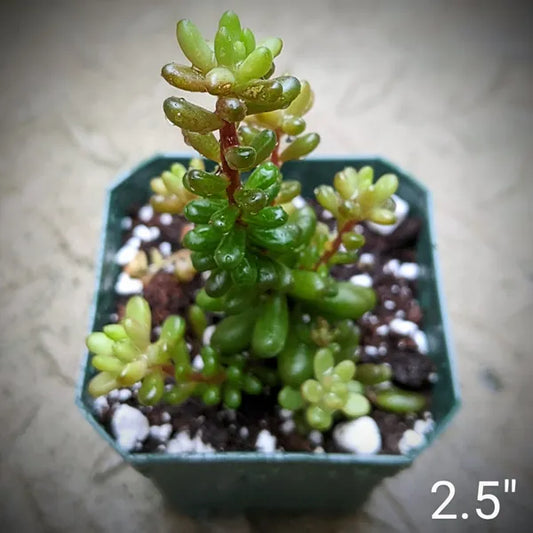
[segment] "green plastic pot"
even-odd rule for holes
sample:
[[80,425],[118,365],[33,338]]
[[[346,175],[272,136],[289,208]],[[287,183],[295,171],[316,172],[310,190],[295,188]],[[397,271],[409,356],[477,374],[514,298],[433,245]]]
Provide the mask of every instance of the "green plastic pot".
[[[179,454],[139,454],[123,452],[94,416],[91,406],[92,401],[87,392],[87,383],[94,374],[88,353],[84,356],[76,396],[76,403],[97,432],[136,470],[153,480],[170,503],[183,511],[194,514],[216,512],[228,513],[258,509],[289,509],[325,511],[353,510],[363,502],[379,482],[409,466],[423,448],[409,456],[395,455],[379,455],[366,457],[348,454],[228,452],[203,455]],[[419,280],[419,301],[424,313],[424,328],[429,340],[430,354],[437,366],[439,378],[435,386],[432,409],[437,427],[425,447],[429,446],[448,424],[459,407],[460,401],[452,347],[441,286],[435,240],[431,195],[425,187],[398,167],[379,157],[369,156],[346,156],[342,157],[309,159],[286,164],[282,170],[286,179],[299,179],[303,184],[302,196],[311,197],[315,186],[331,180],[336,172],[349,165],[359,168],[365,165],[373,166],[378,176],[387,172],[395,172],[400,180],[399,195],[409,203],[411,212],[424,220],[418,247],[418,258],[423,274]],[[109,315],[113,312],[114,293],[113,288],[120,269],[114,262],[115,253],[121,246],[121,220],[131,205],[145,203],[150,195],[149,180],[169,167],[172,162],[188,163],[190,157],[182,154],[159,154],[149,159],[119,177],[108,190],[104,214],[100,253],[97,266],[96,291],[91,316],[91,331],[101,329],[109,320]]]

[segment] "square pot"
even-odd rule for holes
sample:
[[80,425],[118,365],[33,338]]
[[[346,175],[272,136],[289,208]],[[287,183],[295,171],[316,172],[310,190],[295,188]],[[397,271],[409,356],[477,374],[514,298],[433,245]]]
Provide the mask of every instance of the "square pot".
[[[367,498],[374,487],[382,480],[409,466],[422,448],[410,455],[391,455],[359,456],[351,454],[339,454],[232,452],[193,455],[189,454],[141,454],[123,452],[93,414],[92,401],[87,392],[87,383],[95,373],[87,352],[83,360],[75,401],[84,415],[97,431],[127,462],[157,485],[171,504],[188,513],[225,512],[259,509],[353,510]],[[297,179],[302,182],[302,196],[312,197],[314,188],[322,183],[331,181],[335,173],[346,166],[372,166],[377,176],[387,172],[394,172],[400,180],[398,195],[409,203],[411,213],[422,219],[423,223],[419,238],[417,254],[422,273],[418,281],[418,299],[424,314],[423,328],[428,337],[430,357],[435,361],[439,378],[433,389],[432,411],[436,426],[425,447],[447,426],[460,404],[458,383],[440,281],[430,193],[423,185],[394,165],[379,157],[371,156],[344,156],[332,158],[313,158],[284,165],[283,174],[286,179]],[[122,238],[121,221],[132,204],[144,205],[150,195],[149,180],[177,162],[187,165],[190,157],[178,154],[159,154],[149,159],[119,177],[109,188],[105,205],[100,254],[98,259],[95,297],[91,312],[91,331],[100,330],[109,320],[109,316],[114,310],[114,285],[120,270],[114,259]]]

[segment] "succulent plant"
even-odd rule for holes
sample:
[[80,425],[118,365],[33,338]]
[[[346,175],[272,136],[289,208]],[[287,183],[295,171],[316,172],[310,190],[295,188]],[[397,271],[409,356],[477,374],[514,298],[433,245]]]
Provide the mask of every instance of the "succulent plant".
[[[175,405],[194,395],[209,405],[221,403],[236,409],[247,394],[261,394],[269,388],[279,389],[279,405],[300,412],[307,425],[325,432],[337,417],[353,418],[369,413],[371,401],[382,408],[403,412],[424,409],[424,399],[388,386],[392,373],[387,365],[358,364],[359,331],[355,321],[376,305],[375,291],[330,276],[331,265],[355,261],[358,250],[365,242],[355,226],[366,219],[384,225],[395,222],[393,195],[399,185],[396,176],[387,173],[375,182],[372,168],[347,168],[334,175],[333,186],[323,185],[315,190],[316,200],[336,218],[337,229],[331,232],[308,204],[298,208],[292,201],[302,190],[299,182],[283,180],[282,162],[306,156],[320,142],[316,133],[306,133],[304,115],[310,110],[314,97],[309,83],[288,75],[274,77],[274,59],[282,50],[282,40],[272,37],[257,43],[252,30],[243,29],[235,12],[223,13],[213,42],[206,41],[193,23],[184,19],[177,24],[177,40],[190,65],[170,63],[162,68],[163,78],[176,88],[191,92],[205,92],[217,97],[212,111],[179,97],[168,97],[163,106],[166,117],[183,132],[184,140],[212,164],[193,159],[188,169],[178,163],[151,181],[153,207],[159,212],[183,215],[194,227],[184,235],[182,244],[190,253],[189,276],[178,276],[181,282],[188,282],[195,272],[206,272],[205,282],[184,318],[171,316],[164,322],[158,341],[151,342],[150,308],[144,298],[136,296],[128,302],[123,320],[89,336],[86,344],[95,355],[92,363],[99,372],[88,386],[94,396],[141,380],[140,401],[151,404],[161,400]],[[201,369],[191,363],[191,351],[184,338],[186,332],[201,341],[212,312],[221,315],[209,342],[200,349]]]

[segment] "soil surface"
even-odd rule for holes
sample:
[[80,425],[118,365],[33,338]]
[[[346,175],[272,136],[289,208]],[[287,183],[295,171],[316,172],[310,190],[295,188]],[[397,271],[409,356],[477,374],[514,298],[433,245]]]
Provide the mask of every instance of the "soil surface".
[[[360,253],[358,263],[333,267],[332,272],[336,278],[364,284],[371,283],[377,294],[377,307],[358,321],[361,331],[360,362],[388,362],[392,367],[394,384],[406,389],[419,391],[427,395],[430,405],[431,399],[431,386],[437,377],[432,359],[428,356],[425,335],[422,330],[423,314],[416,298],[418,270],[416,263],[416,245],[422,221],[408,215],[391,234],[383,235],[364,225],[356,228],[365,235],[366,243]],[[316,431],[306,435],[299,432],[292,417],[277,406],[277,388],[258,396],[243,396],[243,403],[237,412],[223,407],[207,407],[195,398],[179,406],[161,405],[149,407],[139,405],[134,386],[131,390],[112,391],[97,410],[99,418],[111,433],[112,416],[119,404],[127,404],[141,411],[146,417],[151,427],[155,427],[143,441],[136,444],[135,452],[166,452],[168,441],[184,430],[192,440],[196,437],[217,451],[256,451],[256,439],[263,429],[276,438],[276,450],[308,452],[342,452],[334,440],[331,431],[322,435]],[[201,274],[187,283],[179,282],[172,273],[161,270],[145,283],[143,293],[152,308],[155,337],[157,329],[169,314],[181,314],[194,300],[195,294],[203,282]],[[166,256],[180,249],[181,236],[191,227],[183,217],[154,214],[146,205],[143,209],[134,208],[125,222],[124,242],[133,237],[137,226],[158,227],[159,233],[151,240],[142,242],[139,248],[148,254],[153,247],[166,251]],[[402,416],[375,409],[369,415],[375,420],[381,434],[382,446],[380,453],[393,454],[401,453],[400,441],[405,432],[415,426],[416,416]],[[123,313],[125,301],[132,295],[117,295],[115,320],[119,320]],[[311,202],[320,220],[331,226],[333,221],[317,204]],[[192,354],[198,353],[199,343],[194,337],[188,336]],[[424,415],[426,421],[432,417],[427,411]],[[218,320],[212,315],[211,324]]]

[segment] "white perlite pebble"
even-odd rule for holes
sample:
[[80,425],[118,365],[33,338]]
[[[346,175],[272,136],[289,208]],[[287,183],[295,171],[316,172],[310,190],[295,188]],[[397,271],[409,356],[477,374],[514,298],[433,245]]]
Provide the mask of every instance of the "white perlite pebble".
[[296,425],[293,419],[287,419],[286,421],[282,423],[280,427],[280,431],[285,434],[289,434],[290,433],[295,429]]
[[131,262],[135,257],[138,253],[141,241],[138,238],[134,237],[128,240],[117,252],[115,256],[115,262],[120,265],[123,266]]
[[160,224],[165,225],[170,225],[172,222],[172,215],[171,215],[167,213],[164,213],[160,215]]
[[121,229],[123,230],[127,230],[131,229],[132,225],[132,221],[131,217],[123,217],[121,221]]
[[277,442],[276,437],[267,430],[264,429],[259,432],[255,445],[257,450],[266,453],[271,453],[275,451]]
[[398,270],[398,277],[403,278],[409,280],[414,280],[418,278],[419,273],[420,269],[417,263],[406,262],[401,264]]
[[383,267],[383,272],[386,274],[390,274],[396,277],[397,277],[400,268],[400,264],[399,260],[395,259],[390,259]]
[[395,231],[398,226],[404,221],[407,216],[409,212],[409,206],[407,202],[396,195],[392,195],[393,201],[394,199],[396,205],[395,209],[396,221],[393,225],[384,225],[378,224],[371,222],[368,223],[368,227],[372,230],[382,235],[388,235]]
[[350,278],[350,281],[352,284],[364,287],[372,287],[373,283],[372,277],[366,273],[362,273],[362,274],[355,275]]
[[147,227],[145,224],[141,224],[134,227],[133,231],[133,235],[142,241],[146,242],[150,242],[157,239],[160,235],[160,229],[156,226]]
[[328,210],[324,209],[322,213],[322,217],[327,220],[329,220],[333,218],[335,216]]
[[158,239],[160,235],[160,230],[157,226],[153,226],[149,228],[151,236],[151,241]]
[[419,448],[425,444],[426,440],[425,436],[416,432],[415,430],[407,429],[403,434],[398,444],[399,451],[403,454],[408,454],[409,452]]
[[358,265],[361,267],[372,267],[375,263],[375,258],[373,254],[369,253],[362,253],[359,258]]
[[204,443],[201,439],[201,432],[198,432],[194,439],[191,439],[190,434],[186,431],[182,431],[176,435],[173,439],[168,441],[166,451],[168,453],[208,453],[216,451],[211,445]]
[[151,437],[161,442],[165,442],[168,441],[173,429],[172,425],[170,423],[166,423],[162,425],[154,425],[149,428],[149,433]]
[[93,408],[97,415],[100,416],[109,408],[109,405],[106,396],[99,396],[94,400],[93,404]]
[[370,345],[366,345],[364,348],[366,355],[370,356],[374,356],[378,355],[378,349],[376,346]]
[[427,354],[429,350],[429,346],[427,336],[424,331],[418,330],[413,334],[413,339],[417,345],[419,351],[423,354]]
[[136,444],[145,440],[149,433],[149,424],[147,418],[137,409],[123,403],[114,411],[111,422],[111,430],[116,439],[119,446],[126,451],[130,451],[134,449]]
[[309,441],[313,444],[317,446],[319,446],[323,441],[323,436],[321,432],[317,430],[313,430],[309,433],[308,437]]
[[171,244],[168,242],[165,241],[160,243],[159,248],[160,251],[163,256],[168,256],[170,255],[172,251]]
[[249,436],[249,432],[248,428],[243,426],[239,430],[239,436],[244,439],[245,439]]
[[429,351],[429,345],[427,336],[424,331],[419,329],[416,323],[400,318],[394,318],[389,324],[390,331],[391,331],[397,334],[410,337],[416,344],[418,349],[421,354],[427,354]]
[[383,336],[384,336],[388,335],[389,331],[389,326],[385,324],[381,324],[383,325],[378,326],[375,331],[378,335]]
[[385,300],[383,306],[388,310],[394,310],[396,306],[395,302],[392,300]]
[[147,242],[151,241],[151,233],[150,228],[143,224],[142,224],[135,226],[133,229],[133,235],[142,241]]
[[131,390],[126,388],[127,389],[120,389],[118,395],[118,399],[120,402],[124,402],[128,400],[132,397],[132,392]]
[[204,363],[202,358],[199,354],[195,356],[192,361],[192,366],[195,370],[200,371],[204,368]]
[[280,417],[285,420],[293,417],[293,411],[286,409],[281,408],[279,412]]
[[368,416],[364,416],[354,420],[338,424],[335,428],[333,434],[334,439],[337,445],[344,450],[352,453],[369,455],[378,453],[381,449],[382,441],[378,426],[374,420]]
[[413,429],[415,432],[420,434],[425,435],[433,431],[435,426],[434,420],[430,416],[426,419],[419,419],[415,421]]
[[141,280],[130,277],[126,272],[122,272],[119,277],[115,285],[115,292],[121,295],[140,294],[143,289],[143,285]]
[[138,215],[140,220],[144,222],[148,222],[153,216],[154,215],[154,211],[151,205],[145,205],[139,210]]
[[303,197],[301,196],[296,196],[292,201],[293,205],[298,209],[304,208],[303,207],[307,204]]
[[202,340],[204,345],[209,345],[212,336],[217,326],[213,325],[209,325],[211,326],[206,327],[203,334]]
[[171,418],[171,416],[168,412],[164,411],[161,414],[161,421],[164,423],[170,422]]
[[389,324],[390,330],[395,333],[399,335],[408,336],[413,337],[418,330],[418,327],[416,323],[398,318],[394,318]]

